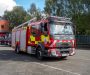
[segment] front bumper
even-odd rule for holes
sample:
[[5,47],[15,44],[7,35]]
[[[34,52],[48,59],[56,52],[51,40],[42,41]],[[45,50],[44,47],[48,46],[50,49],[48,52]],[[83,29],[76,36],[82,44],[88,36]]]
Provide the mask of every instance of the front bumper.
[[75,54],[75,48],[70,48],[68,49],[48,49],[48,54],[47,55],[51,57],[60,57],[71,56]]

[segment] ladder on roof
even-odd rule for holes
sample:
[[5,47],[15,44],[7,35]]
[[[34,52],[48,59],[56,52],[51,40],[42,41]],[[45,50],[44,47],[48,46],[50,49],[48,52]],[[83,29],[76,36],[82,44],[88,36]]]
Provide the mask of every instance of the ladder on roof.
[[26,26],[33,21],[37,20],[36,19],[36,17],[34,17],[34,18],[24,23],[23,23],[20,25],[16,27],[13,28],[16,29],[17,29],[21,27]]

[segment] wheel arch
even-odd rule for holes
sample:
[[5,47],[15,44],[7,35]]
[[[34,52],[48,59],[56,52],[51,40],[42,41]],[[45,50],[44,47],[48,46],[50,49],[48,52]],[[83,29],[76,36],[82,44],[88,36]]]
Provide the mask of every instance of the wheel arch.
[[45,47],[43,43],[38,43],[37,47],[36,48],[36,52],[38,49],[38,47],[41,47],[43,51],[45,48]]

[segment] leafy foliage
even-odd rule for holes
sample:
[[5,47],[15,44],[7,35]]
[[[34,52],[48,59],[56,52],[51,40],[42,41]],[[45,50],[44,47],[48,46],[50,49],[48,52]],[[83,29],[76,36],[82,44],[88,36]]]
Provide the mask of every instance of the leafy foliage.
[[25,22],[25,17],[27,14],[23,7],[19,6],[15,6],[17,7],[14,7],[12,11],[5,11],[4,16],[3,17],[10,22],[9,23],[10,30],[15,26],[17,26],[24,22]]
[[41,17],[41,11],[38,9],[37,9],[35,4],[33,2],[28,10],[28,14],[32,17],[30,18],[37,17],[37,19],[40,19]]

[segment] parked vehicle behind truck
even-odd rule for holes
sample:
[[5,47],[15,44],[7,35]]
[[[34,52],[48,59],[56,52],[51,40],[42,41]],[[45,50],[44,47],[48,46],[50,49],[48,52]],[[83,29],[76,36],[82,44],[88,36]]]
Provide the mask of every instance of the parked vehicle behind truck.
[[36,55],[38,59],[43,59],[43,57],[54,57],[65,58],[70,55],[74,55],[75,53],[75,46],[76,42],[75,41],[74,30],[73,25],[70,18],[61,17],[53,16],[49,16],[49,17],[41,19],[42,20],[36,21],[35,19],[31,19],[31,20],[24,23],[16,27],[12,30],[12,46],[15,50],[16,53],[19,53],[21,51],[26,52],[30,54],[34,54]]

